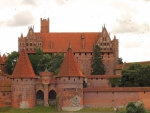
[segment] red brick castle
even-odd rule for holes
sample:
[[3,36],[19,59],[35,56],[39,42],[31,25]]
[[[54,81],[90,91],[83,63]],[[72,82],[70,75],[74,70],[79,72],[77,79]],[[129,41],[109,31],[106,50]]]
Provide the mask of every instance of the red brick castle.
[[35,53],[36,48],[41,48],[44,53],[49,53],[53,54],[58,53],[66,53],[68,46],[69,41],[72,47],[73,51],[73,52],[77,60],[79,66],[84,75],[90,75],[91,73],[91,61],[93,54],[93,46],[96,44],[98,44],[102,50],[101,50],[103,58],[103,61],[105,65],[106,70],[106,74],[110,74],[110,75],[114,74],[114,69],[115,67],[118,63],[118,40],[114,35],[114,39],[112,41],[110,37],[110,36],[105,27],[106,26],[102,27],[102,32],[90,32],[80,33],[82,32],[74,33],[76,32],[70,33],[53,33],[49,32],[49,19],[41,19],[41,31],[39,32],[34,32],[34,28],[30,27],[29,26],[29,30],[26,36],[24,37],[21,33],[21,35],[18,39],[18,51],[20,51],[25,48],[28,54],[29,53]]
[[[133,101],[139,103],[143,103],[146,108],[150,110],[150,87],[110,87],[108,79],[111,78],[120,78],[122,75],[113,75],[113,71],[114,67],[117,63],[118,57],[118,40],[115,38],[111,41],[109,36],[105,27],[103,27],[101,33],[49,33],[49,27],[47,26],[50,20],[41,20],[41,33],[34,33],[33,28],[29,28],[29,31],[26,37],[21,36],[19,39],[19,47],[20,55],[12,75],[7,75],[0,71],[0,107],[9,106],[16,108],[30,108],[37,105],[42,105],[49,106],[54,105],[58,109],[66,111],[76,111],[81,109],[86,106],[87,107],[125,107],[128,102]],[[27,54],[35,52],[34,48],[38,46],[46,53],[50,53],[54,54],[58,52],[62,52],[65,53],[65,57],[58,74],[54,77],[52,72],[45,71],[39,73],[40,77],[35,75],[30,62]],[[89,75],[91,70],[90,65],[90,60],[92,57],[92,49],[94,44],[98,44],[101,46],[103,54],[103,58],[107,72],[106,75]],[[3,67],[4,65],[4,61],[3,57],[0,57],[0,66]],[[87,86],[85,89],[83,86],[83,82],[87,82]],[[70,39],[70,44],[68,43]],[[83,76],[83,72],[85,73]]]

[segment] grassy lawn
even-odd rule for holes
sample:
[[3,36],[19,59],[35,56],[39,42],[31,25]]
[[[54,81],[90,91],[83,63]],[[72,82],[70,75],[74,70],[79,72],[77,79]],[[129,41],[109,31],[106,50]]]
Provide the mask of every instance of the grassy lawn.
[[[66,113],[66,112],[60,111],[59,111],[53,107],[49,106],[50,107],[41,106],[37,106],[35,107],[26,109],[22,109],[9,107],[0,108],[0,113],[52,113],[57,112],[62,113]],[[77,112],[82,113],[84,112],[85,113],[89,112],[90,113],[98,112],[101,113],[112,113],[114,112],[113,108],[83,108],[83,109]],[[117,113],[125,113],[125,109],[119,109],[121,110]],[[145,112],[148,113],[150,113],[150,111]],[[68,112],[69,113],[74,113],[72,112]]]

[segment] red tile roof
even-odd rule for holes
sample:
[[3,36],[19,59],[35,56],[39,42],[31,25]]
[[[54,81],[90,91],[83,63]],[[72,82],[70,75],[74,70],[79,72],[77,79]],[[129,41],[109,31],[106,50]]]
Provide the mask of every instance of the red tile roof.
[[2,57],[3,61],[4,63],[6,59],[6,55],[4,53]]
[[0,54],[0,64],[4,64],[4,63],[3,59]]
[[150,61],[144,61],[142,62],[132,62],[126,63],[126,62],[123,64],[119,64],[114,68],[117,69],[121,69],[119,70],[124,69],[130,67],[131,64],[135,64],[136,63],[137,64],[146,65],[150,64]]
[[37,78],[37,77],[34,73],[33,69],[30,62],[26,52],[27,51],[23,50],[20,52],[20,54],[19,58],[15,67],[12,75],[11,78]]
[[121,78],[123,76],[119,75],[88,75],[85,77],[89,79],[92,78],[94,79],[95,78],[101,78],[105,79],[114,78]]
[[75,57],[70,46],[70,44],[68,48],[68,49],[62,64],[58,74],[57,73],[57,77],[84,77],[84,76],[81,71],[78,65]]
[[[68,43],[70,42],[70,45],[71,43],[73,49],[71,49],[75,52],[93,52],[93,47],[96,42],[97,41],[99,36],[101,36],[101,33],[95,32],[97,33],[49,33],[45,34],[47,33],[40,34],[42,38],[43,48],[43,52],[66,52],[66,51],[68,47]],[[84,41],[85,48],[82,48],[82,41]]]

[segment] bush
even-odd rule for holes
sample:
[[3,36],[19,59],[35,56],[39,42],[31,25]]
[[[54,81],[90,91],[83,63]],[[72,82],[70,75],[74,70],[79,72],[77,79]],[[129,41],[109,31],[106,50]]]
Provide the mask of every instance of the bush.
[[145,109],[143,105],[144,104],[140,104],[136,106],[135,103],[131,102],[129,103],[128,104],[126,108],[126,113],[146,113]]

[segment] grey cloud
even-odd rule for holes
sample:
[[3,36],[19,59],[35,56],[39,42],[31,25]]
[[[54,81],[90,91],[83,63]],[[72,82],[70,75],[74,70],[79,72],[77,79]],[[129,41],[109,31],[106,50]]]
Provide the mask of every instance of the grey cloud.
[[121,18],[117,19],[116,20],[114,25],[113,26],[112,30],[110,30],[114,33],[134,33],[139,34],[146,33],[150,31],[150,25],[148,23],[144,23],[140,24],[132,20],[132,16],[129,14],[125,14],[127,15],[122,15]]
[[26,10],[27,11],[22,11],[13,16],[13,18],[12,19],[5,22],[7,26],[13,27],[16,26],[25,26],[31,24],[33,24],[34,20],[34,18],[33,18],[31,13],[30,12]]
[[32,5],[33,6],[37,6],[37,3],[33,0],[23,0],[22,3],[23,4]]

